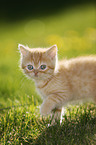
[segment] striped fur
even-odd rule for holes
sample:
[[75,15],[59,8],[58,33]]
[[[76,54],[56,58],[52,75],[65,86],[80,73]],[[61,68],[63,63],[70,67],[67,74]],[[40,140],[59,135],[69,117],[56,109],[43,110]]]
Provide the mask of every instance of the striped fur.
[[[40,111],[42,115],[46,115],[49,114],[56,108],[57,115],[55,114],[55,118],[59,114],[59,118],[60,117],[60,113],[62,106],[66,105],[69,103],[84,101],[94,100],[96,104],[96,56],[81,57],[68,60],[58,61],[57,56],[57,49],[56,45],[52,46],[52,47],[47,49],[37,48],[29,49],[29,48],[22,45],[19,45],[19,46],[21,53],[21,67],[26,75],[31,78],[35,81],[36,87],[43,99],[43,103],[42,103]],[[30,64],[33,65],[34,70],[30,71],[28,70],[26,66]],[[47,66],[45,70],[41,70],[39,66],[43,64]],[[37,71],[37,75],[35,77],[35,71]]]

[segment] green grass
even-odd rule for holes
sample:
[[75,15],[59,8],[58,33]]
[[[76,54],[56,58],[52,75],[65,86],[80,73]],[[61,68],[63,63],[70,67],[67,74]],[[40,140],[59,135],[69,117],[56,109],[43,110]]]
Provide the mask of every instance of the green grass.
[[1,123],[1,128],[0,132],[2,137],[1,140],[1,144],[27,144],[32,144],[37,145],[44,144],[53,145],[58,144],[62,145],[67,144],[81,144],[81,145],[85,144],[85,145],[89,144],[93,144],[95,145],[96,141],[96,113],[94,105],[86,104],[83,106],[77,106],[68,108],[66,114],[64,115],[64,119],[61,125],[60,125],[58,120],[56,123],[56,125],[52,126],[48,126],[49,123],[51,123],[50,118],[42,118],[38,113],[38,108],[32,104],[33,105],[28,106],[24,106],[16,108],[15,107],[6,112],[4,116],[2,116],[0,121]]
[[57,43],[58,49],[58,56],[60,60],[65,57],[69,58],[84,55],[96,54],[96,36],[95,13],[95,9],[93,5],[83,5],[85,6],[80,6],[59,12],[59,13],[45,17],[41,17],[33,19],[29,18],[23,21],[14,23],[0,23],[0,144],[17,144],[24,144],[34,144],[38,145],[43,144],[54,145],[58,144],[64,145],[65,144],[71,145],[75,144],[79,145],[96,144],[96,106],[93,104],[87,104],[76,106],[72,106],[68,108],[64,116],[63,122],[59,126],[59,122],[54,126],[47,126],[51,122],[50,117],[46,118],[41,117],[39,111],[39,106],[42,102],[39,95],[35,90],[34,82],[25,77],[22,73],[19,67],[19,62],[20,56],[17,49],[18,43],[30,45],[28,46],[33,47],[47,47]]

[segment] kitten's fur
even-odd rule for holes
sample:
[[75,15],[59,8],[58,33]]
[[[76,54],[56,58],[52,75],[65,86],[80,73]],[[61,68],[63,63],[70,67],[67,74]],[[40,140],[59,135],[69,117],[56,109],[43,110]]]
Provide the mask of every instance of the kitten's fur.
[[[61,111],[62,107],[63,106],[74,101],[76,102],[79,101],[94,100],[96,104],[96,56],[74,58],[74,59],[59,61],[58,63],[57,52],[57,46],[55,45],[50,48],[46,49],[38,48],[29,49],[29,48],[19,44],[19,48],[21,53],[21,66],[25,74],[35,80],[36,86],[39,92],[43,98],[43,103],[42,103],[40,111],[42,115],[45,115],[50,114],[56,107],[55,116],[55,117],[60,116]],[[30,64],[35,68],[31,71],[28,70],[26,66]],[[40,68],[41,64],[46,64],[47,68],[45,70],[41,70]]]

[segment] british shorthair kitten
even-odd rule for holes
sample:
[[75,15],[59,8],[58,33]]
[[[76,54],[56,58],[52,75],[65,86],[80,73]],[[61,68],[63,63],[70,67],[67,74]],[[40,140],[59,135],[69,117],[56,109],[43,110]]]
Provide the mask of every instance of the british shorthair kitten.
[[43,103],[42,103],[40,111],[42,115],[47,115],[53,112],[54,108],[55,110],[54,119],[53,123],[54,122],[56,118],[60,117],[61,111],[63,106],[73,102],[88,101],[92,100],[96,102],[96,56],[82,57],[74,58],[74,59],[58,61],[57,52],[57,46],[55,45],[51,47],[46,49],[38,48],[33,48],[31,49],[20,44],[19,43],[19,47],[21,54],[21,67],[26,75],[31,78],[35,81],[36,87],[43,99]]

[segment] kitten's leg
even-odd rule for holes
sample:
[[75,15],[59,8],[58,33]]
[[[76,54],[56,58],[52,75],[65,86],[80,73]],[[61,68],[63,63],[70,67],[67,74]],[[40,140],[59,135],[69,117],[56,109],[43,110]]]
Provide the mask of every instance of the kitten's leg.
[[61,108],[56,108],[55,111],[53,109],[51,116],[52,117],[54,117],[51,124],[54,124],[55,122],[55,120],[60,120],[60,125],[62,123],[63,117],[65,113],[65,109],[66,110],[63,106],[62,108],[60,107]]
[[52,120],[51,125],[52,125],[57,121],[55,120],[60,120],[60,124],[61,122],[61,113],[62,115],[61,111],[62,113],[62,108],[55,108],[52,112],[51,116]]
[[65,118],[63,116],[65,115],[66,109],[67,108],[63,107],[62,108],[61,116],[60,123],[62,123],[62,120]]
[[61,102],[56,95],[52,94],[53,95],[48,96],[44,101],[41,106],[41,107],[40,111],[42,115],[46,115],[50,114],[52,110],[56,108],[57,105],[62,103],[62,99]]

